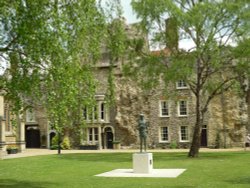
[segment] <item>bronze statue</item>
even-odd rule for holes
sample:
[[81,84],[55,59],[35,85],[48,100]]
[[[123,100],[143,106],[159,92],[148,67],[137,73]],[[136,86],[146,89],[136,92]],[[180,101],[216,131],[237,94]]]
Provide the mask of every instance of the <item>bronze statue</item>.
[[147,144],[146,140],[147,138],[147,129],[148,125],[145,121],[144,119],[144,115],[142,114],[140,114],[139,123],[138,127],[140,139],[140,151],[142,154],[143,148],[144,145],[144,152],[146,152],[146,148]]

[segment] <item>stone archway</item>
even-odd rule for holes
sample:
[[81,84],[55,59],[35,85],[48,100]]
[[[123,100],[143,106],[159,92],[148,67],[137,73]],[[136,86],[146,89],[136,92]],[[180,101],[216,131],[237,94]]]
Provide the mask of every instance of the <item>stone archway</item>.
[[50,130],[47,138],[48,138],[47,142],[48,141],[47,147],[48,146],[49,149],[52,145],[52,141],[53,137],[57,136],[56,135],[56,131],[54,130]]
[[104,133],[103,136],[104,138],[103,137],[104,144],[104,148],[107,149],[113,149],[114,132],[114,131],[113,127],[109,126],[106,127],[104,127],[103,130],[104,130],[103,133]]

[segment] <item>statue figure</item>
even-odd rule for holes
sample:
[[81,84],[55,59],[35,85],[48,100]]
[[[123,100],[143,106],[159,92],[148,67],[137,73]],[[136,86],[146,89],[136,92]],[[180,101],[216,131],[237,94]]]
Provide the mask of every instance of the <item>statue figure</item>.
[[140,114],[139,120],[138,131],[139,129],[140,143],[140,151],[142,154],[143,148],[144,145],[144,150],[146,153],[146,149],[147,143],[146,141],[147,137],[147,128],[148,126],[144,119],[144,115],[142,114]]

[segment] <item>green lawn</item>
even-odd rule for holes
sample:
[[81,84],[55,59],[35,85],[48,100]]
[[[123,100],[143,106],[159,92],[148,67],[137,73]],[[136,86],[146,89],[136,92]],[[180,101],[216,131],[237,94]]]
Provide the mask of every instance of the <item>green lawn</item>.
[[60,188],[118,188],[122,187],[133,188],[189,188],[194,187],[221,188],[234,187],[232,188],[250,187],[250,152],[224,152],[222,153],[201,153],[199,159],[191,159],[186,157],[187,153],[154,153],[154,168],[185,168],[187,170],[177,178],[118,178],[96,177],[94,175],[119,168],[132,168],[132,154],[126,153],[85,154],[68,154],[32,157],[15,159],[0,160],[0,188],[49,188],[51,187]]

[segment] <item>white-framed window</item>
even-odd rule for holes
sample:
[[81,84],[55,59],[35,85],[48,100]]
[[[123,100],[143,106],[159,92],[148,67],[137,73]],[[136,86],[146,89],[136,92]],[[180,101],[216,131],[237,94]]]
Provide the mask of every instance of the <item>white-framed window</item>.
[[169,115],[169,102],[164,100],[163,100],[161,101],[160,102],[160,117],[168,117]]
[[95,107],[88,109],[90,108],[84,107],[83,110],[83,116],[84,120],[90,120],[97,121],[98,117],[98,115],[97,106],[93,106]]
[[30,108],[26,110],[26,122],[31,123],[32,123],[36,122],[35,117],[35,113],[33,109],[31,108]]
[[109,121],[108,115],[106,102],[104,101],[97,101],[95,106],[91,107],[84,107],[82,110],[82,115],[84,120],[89,121],[98,121],[105,122]]
[[182,100],[178,101],[178,116],[187,116],[188,115],[188,111],[187,102],[186,100]]
[[98,128],[96,127],[92,127],[94,128],[88,128],[88,141],[93,142],[97,142],[99,139]]
[[105,121],[106,117],[105,119],[106,113],[105,103],[103,102],[101,102],[100,105],[100,119],[101,121]]
[[98,120],[98,113],[97,106],[94,106],[92,109],[92,118],[94,121]]
[[159,130],[159,141],[162,142],[168,142],[169,140],[169,130],[167,126],[163,126],[165,127],[160,127]]
[[181,142],[185,142],[189,141],[189,135],[188,126],[180,126],[180,140]]
[[183,80],[178,80],[176,83],[176,88],[179,89],[184,89],[188,88],[187,83]]

